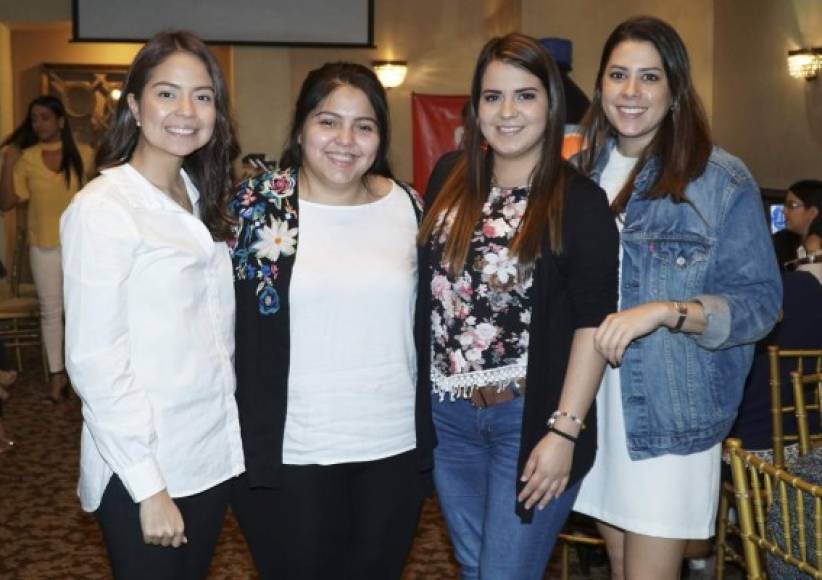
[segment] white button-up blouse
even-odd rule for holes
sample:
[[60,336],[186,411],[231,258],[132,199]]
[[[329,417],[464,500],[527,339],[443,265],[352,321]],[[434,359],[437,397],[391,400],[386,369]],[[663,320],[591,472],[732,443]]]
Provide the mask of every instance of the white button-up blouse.
[[66,366],[83,404],[79,493],[83,510],[96,511],[112,473],[117,474],[136,503],[166,488],[172,497],[189,496],[208,489],[245,471],[235,397],[234,354],[234,296],[230,256],[225,242],[215,242],[199,217],[199,193],[183,171],[183,176],[195,215],[187,213],[128,164],[105,170],[78,194],[61,218],[61,230],[66,326]]

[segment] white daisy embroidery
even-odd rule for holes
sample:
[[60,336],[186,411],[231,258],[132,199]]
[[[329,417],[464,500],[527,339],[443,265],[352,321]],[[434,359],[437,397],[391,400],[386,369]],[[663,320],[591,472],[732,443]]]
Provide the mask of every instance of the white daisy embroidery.
[[297,228],[293,228],[289,229],[287,222],[278,220],[271,216],[271,226],[263,226],[257,233],[258,240],[252,245],[252,249],[258,258],[265,258],[273,262],[277,261],[280,255],[289,256],[295,252]]

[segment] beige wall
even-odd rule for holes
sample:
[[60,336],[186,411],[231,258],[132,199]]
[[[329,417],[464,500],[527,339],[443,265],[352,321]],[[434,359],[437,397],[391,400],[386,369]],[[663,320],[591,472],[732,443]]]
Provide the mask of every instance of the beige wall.
[[8,25],[0,23],[0,141],[14,129],[14,114],[12,105],[13,99],[13,79],[11,49],[11,31]]
[[712,118],[712,105],[715,91],[713,71],[714,43],[713,0],[589,0],[522,0],[522,32],[537,37],[556,36],[570,39],[573,43],[573,69],[571,76],[590,97],[592,92],[603,44],[616,25],[629,17],[637,15],[651,15],[664,19],[677,29],[687,46],[692,66],[692,74],[696,88],[703,100],[708,116]]
[[292,106],[291,87],[291,67],[290,50],[282,47],[254,47],[238,46],[233,48],[235,98],[233,103],[243,154],[252,153],[266,153],[268,158],[278,159],[287,134],[287,123]]
[[744,160],[763,187],[783,188],[802,178],[822,178],[822,79],[810,82],[789,77],[786,63],[787,51],[798,47],[822,46],[822,2],[815,0],[716,0],[716,17],[714,131],[717,142]]

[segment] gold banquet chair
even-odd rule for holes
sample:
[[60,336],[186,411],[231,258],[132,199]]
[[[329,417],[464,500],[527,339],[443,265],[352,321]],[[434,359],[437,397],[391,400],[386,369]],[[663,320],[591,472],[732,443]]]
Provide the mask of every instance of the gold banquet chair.
[[39,303],[35,295],[26,295],[22,293],[30,294],[29,285],[21,284],[21,279],[24,262],[23,258],[27,248],[25,227],[21,226],[16,229],[15,246],[11,267],[9,271],[9,287],[10,295],[0,299],[0,338],[5,344],[8,353],[14,352],[16,365],[19,372],[23,370],[22,356],[21,352],[23,348],[39,348],[43,359],[44,379],[48,381],[48,367],[46,363],[45,352],[41,333]]
[[[796,407],[802,403],[801,418],[804,419],[805,431],[810,444],[822,441],[822,418],[820,414],[820,389],[816,389],[810,402],[805,399],[806,393],[801,389],[797,391],[794,384],[794,403],[790,405],[781,400],[781,369],[783,358],[792,360],[791,374],[795,372],[799,374],[822,372],[822,349],[780,349],[776,346],[768,346],[770,376],[770,387],[771,391],[774,464],[780,467],[785,465],[784,450],[786,443],[800,442],[800,454],[802,448],[800,436],[801,430],[800,412]],[[785,435],[783,431],[783,414],[792,412],[797,416],[798,435]],[[808,412],[815,413],[815,421],[808,420]]]
[[[807,402],[808,388],[793,386],[793,401],[782,401],[781,367],[784,363],[794,370],[791,374],[801,374],[805,370],[822,371],[822,349],[782,349],[771,344],[768,348],[769,372],[769,382],[771,403],[773,464],[776,468],[783,468],[785,464],[785,445],[798,442],[800,455],[806,455],[814,443],[822,440],[822,416],[820,416],[820,386],[812,393],[811,401]],[[740,537],[740,526],[730,518],[730,509],[733,503],[733,486],[725,482],[720,493],[719,516],[717,529],[715,575],[716,580],[723,580],[726,562],[733,562],[745,569],[745,557],[728,540],[728,536]],[[793,413],[797,421],[797,435],[784,435],[783,418],[786,413]],[[815,413],[815,419],[812,423],[808,417],[809,412]]]
[[[730,454],[734,491],[739,518],[740,532],[745,558],[748,580],[768,579],[762,556],[766,552],[813,578],[822,580],[822,486],[814,485],[743,450],[739,439],[729,439],[726,443]],[[778,496],[779,502],[779,517],[782,529],[781,533],[766,525],[766,514]],[[811,516],[813,523],[812,529],[808,529],[806,516]],[[791,533],[792,529],[796,531],[796,542]],[[812,513],[807,515],[808,503]]]
[[605,545],[604,539],[599,535],[593,522],[587,523],[588,518],[574,518],[578,515],[573,512],[567,523],[557,538],[557,546],[560,550],[561,564],[561,580],[569,580],[569,559],[571,546],[581,546],[600,547]]
[[[822,396],[822,370],[817,363],[816,373],[805,374],[793,370],[790,374],[794,397],[795,413],[797,420],[798,439],[800,455],[806,455],[812,447],[817,446],[822,440],[822,433],[820,433],[820,396]],[[811,429],[811,423],[808,416],[809,411],[815,411],[816,415],[815,429]],[[805,400],[808,394],[808,384],[813,386],[811,404]]]

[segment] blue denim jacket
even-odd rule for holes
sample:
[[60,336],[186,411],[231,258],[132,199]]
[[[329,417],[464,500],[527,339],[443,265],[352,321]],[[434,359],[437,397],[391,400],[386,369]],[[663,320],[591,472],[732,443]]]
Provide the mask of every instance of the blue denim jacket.
[[[687,454],[705,450],[723,439],[730,429],[741,401],[745,378],[751,366],[755,342],[765,336],[776,323],[782,300],[781,281],[758,187],[743,162],[714,146],[703,175],[689,183],[685,191],[688,202],[676,204],[667,198],[652,200],[641,195],[652,184],[660,163],[654,158],[648,161],[635,179],[634,190],[626,208],[622,233],[621,310],[650,301],[701,301],[709,323],[702,334],[674,333],[663,327],[633,342],[626,351],[620,371],[623,405],[629,455],[634,460],[667,454]],[[598,182],[614,144],[609,144],[597,160],[590,177]]]

